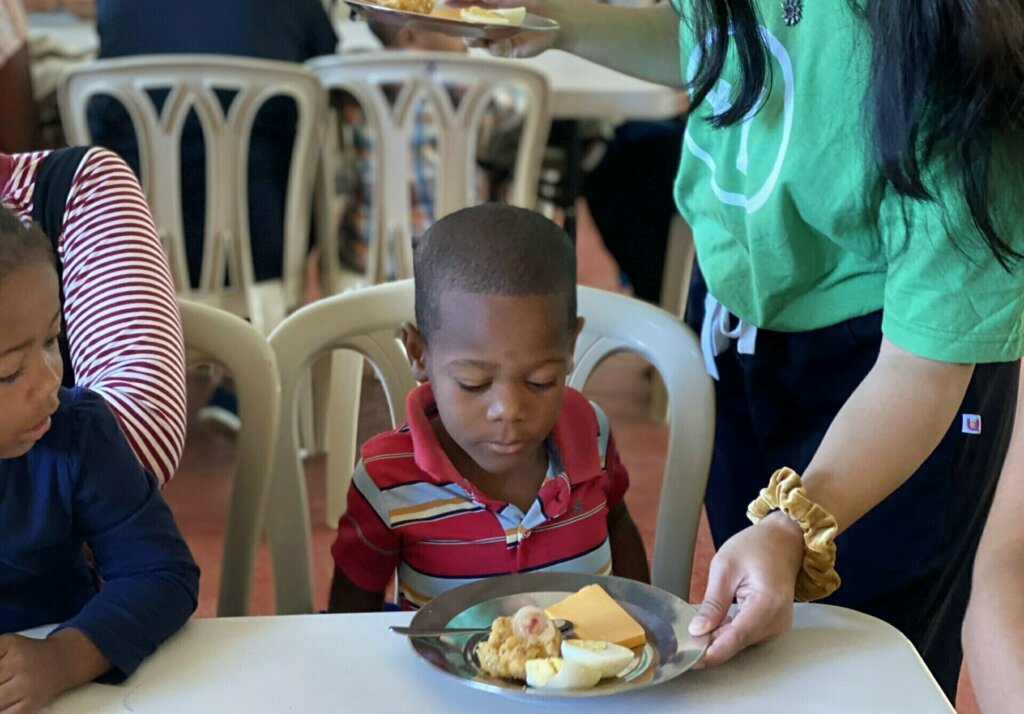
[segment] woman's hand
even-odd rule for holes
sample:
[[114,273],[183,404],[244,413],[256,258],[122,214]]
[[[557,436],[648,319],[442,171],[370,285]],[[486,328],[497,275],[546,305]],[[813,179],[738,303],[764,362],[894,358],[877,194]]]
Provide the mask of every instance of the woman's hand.
[[[804,544],[801,528],[780,511],[764,518],[758,525],[749,527],[729,539],[717,553],[711,563],[708,587],[698,615],[690,624],[689,631],[694,636],[710,634],[711,642],[702,661],[706,667],[722,663],[752,644],[773,639],[788,630],[792,622],[792,609],[796,580],[803,562]],[[734,599],[740,610],[730,620],[729,607]]]
[[[561,27],[558,31],[536,32],[522,32],[510,38],[498,40],[476,39],[466,40],[466,46],[485,49],[493,56],[512,58],[525,58],[535,56],[548,49],[558,46],[559,35],[564,31]],[[564,15],[558,8],[559,3],[546,0],[480,0],[476,3],[472,0],[457,0],[449,5],[478,5],[485,9],[494,9],[512,7],[524,7],[528,13],[551,19],[562,25],[563,22],[553,15]]]

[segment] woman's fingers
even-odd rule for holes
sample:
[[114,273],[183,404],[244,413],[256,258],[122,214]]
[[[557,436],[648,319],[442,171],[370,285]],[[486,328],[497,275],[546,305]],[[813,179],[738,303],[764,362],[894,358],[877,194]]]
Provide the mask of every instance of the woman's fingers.
[[729,608],[735,597],[736,585],[733,581],[733,569],[730,563],[717,558],[712,560],[709,576],[709,581],[705,593],[704,599],[698,609],[698,614],[691,622],[689,626],[689,633],[694,636],[700,636],[708,634],[714,631],[722,625],[728,615]]

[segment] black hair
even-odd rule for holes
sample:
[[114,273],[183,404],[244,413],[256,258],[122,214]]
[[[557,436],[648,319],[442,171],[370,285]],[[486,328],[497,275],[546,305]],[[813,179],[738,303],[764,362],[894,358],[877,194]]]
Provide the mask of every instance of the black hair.
[[[942,160],[953,170],[979,237],[1007,271],[1024,257],[1000,235],[991,210],[990,162],[994,140],[1009,131],[1016,135],[1007,145],[1021,144],[1024,121],[1024,0],[848,0],[852,12],[866,24],[873,47],[865,106],[871,144],[883,182],[904,198],[933,201],[936,197],[921,175],[931,162]],[[732,28],[741,78],[733,104],[725,111],[707,118],[715,127],[733,126],[757,108],[771,68],[759,31],[759,18],[753,0],[672,0],[692,5],[692,27],[702,52],[691,85],[691,106],[697,107],[715,85],[726,62]]]
[[6,207],[0,204],[0,280],[5,279],[22,267],[36,260],[42,261],[52,266],[56,266],[55,259],[50,241],[38,226],[34,224],[27,226],[21,223],[17,216]]
[[452,213],[436,222],[417,243],[414,253],[415,297],[415,312],[418,328],[425,341],[440,327],[438,304],[441,294],[452,290],[473,294],[516,296],[553,295],[565,296],[566,334],[574,328],[577,317],[575,248],[568,236],[560,227],[542,215],[533,211],[504,204],[487,203]]

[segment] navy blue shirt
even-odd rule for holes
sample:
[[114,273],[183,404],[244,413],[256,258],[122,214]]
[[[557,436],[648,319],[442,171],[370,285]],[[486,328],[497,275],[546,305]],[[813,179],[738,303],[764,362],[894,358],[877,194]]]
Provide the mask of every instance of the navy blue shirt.
[[[199,571],[152,477],[143,470],[102,398],[84,388],[60,391],[60,407],[53,417],[51,429],[25,456],[0,461],[0,634],[52,623],[81,630],[111,662],[114,668],[107,680],[116,680],[131,674],[142,660],[187,621],[197,605]],[[84,542],[92,549],[103,585],[98,589],[83,553]]]
[[[97,0],[97,18],[101,58],[168,53],[207,53],[297,62],[336,52],[338,38],[320,0]],[[254,271],[257,281],[281,276],[284,209],[288,171],[295,131],[296,113],[292,99],[274,98],[259,112],[253,129],[249,167],[250,228],[252,235]],[[198,280],[205,210],[204,146],[199,121],[193,116],[186,123],[182,138],[182,184],[184,228],[189,268],[194,283]],[[127,113],[115,101],[100,97],[90,107],[90,120],[94,141],[120,154],[139,173],[137,146]]]

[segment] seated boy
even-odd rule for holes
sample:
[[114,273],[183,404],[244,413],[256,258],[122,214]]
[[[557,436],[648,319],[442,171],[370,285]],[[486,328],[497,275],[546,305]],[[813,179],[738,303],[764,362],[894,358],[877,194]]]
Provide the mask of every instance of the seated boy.
[[622,498],[629,482],[602,412],[564,382],[573,365],[574,345],[584,323],[576,314],[576,269],[574,248],[564,231],[538,213],[505,205],[487,204],[453,213],[433,225],[415,248],[416,326],[405,324],[402,333],[413,371],[421,384],[407,396],[407,425],[371,439],[364,445],[332,551],[336,566],[329,604],[330,611],[369,611],[381,609],[385,589],[397,566],[400,605],[414,609],[448,589],[483,577],[548,569],[649,579],[644,548]]
[[[8,209],[0,207],[0,405],[0,603],[0,711],[34,712],[46,706],[57,694],[99,677],[113,683],[130,675],[144,658],[184,624],[196,607],[199,572],[152,477],[143,471],[102,398],[87,390],[60,388],[63,369],[57,341],[61,323],[58,279],[49,241],[37,227],[25,228]],[[13,633],[48,624],[58,625],[45,639],[32,639]],[[84,557],[84,543],[95,554],[97,583]]]

